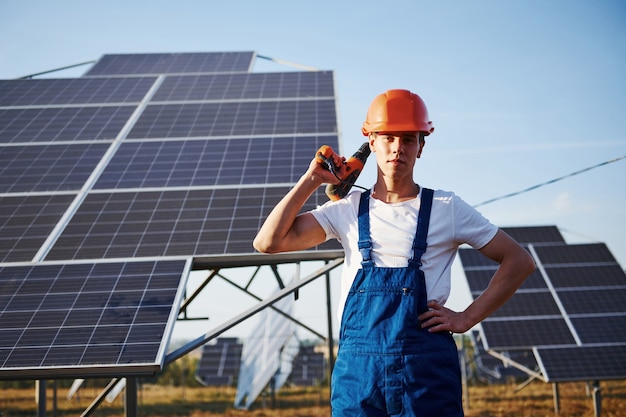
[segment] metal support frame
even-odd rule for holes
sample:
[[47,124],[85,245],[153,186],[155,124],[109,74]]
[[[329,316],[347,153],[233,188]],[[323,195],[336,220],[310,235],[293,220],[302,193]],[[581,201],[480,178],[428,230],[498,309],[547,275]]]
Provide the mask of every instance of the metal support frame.
[[555,414],[559,414],[560,412],[560,395],[558,383],[553,383],[553,390],[554,406]]
[[126,417],[137,417],[138,413],[137,390],[137,381],[135,377],[127,377],[126,380],[125,395],[125,399],[124,403],[125,407],[125,413]]
[[[207,343],[247,319],[266,308],[270,308],[291,320],[299,326],[309,331],[328,343],[329,351],[329,373],[334,366],[334,350],[332,322],[330,279],[330,272],[344,263],[343,252],[331,252],[319,258],[297,258],[292,254],[286,257],[278,259],[272,258],[267,263],[253,265],[242,263],[237,260],[233,261],[232,257],[225,263],[207,261],[206,257],[192,267],[195,271],[206,269],[211,271],[205,280],[181,304],[178,312],[184,316],[180,320],[194,320],[187,317],[187,308],[216,276],[220,278],[259,301],[257,305],[236,316],[214,329],[166,355],[163,366],[167,365]],[[293,293],[297,298],[298,290],[321,276],[325,277],[326,284],[328,336],[323,335],[286,313],[277,308],[272,304]],[[249,291],[250,286],[262,266],[270,266],[282,290],[265,300]],[[125,398],[125,417],[136,417],[138,412],[137,391],[137,377],[126,377]],[[230,268],[245,267],[256,266],[255,270],[244,288],[220,273],[221,269]],[[112,379],[109,383],[81,415],[81,417],[90,416],[105,398],[123,378],[117,377]],[[290,285],[285,286],[277,268],[277,264],[297,264],[298,274]],[[299,264],[305,261],[324,261],[324,266],[305,277],[299,278]],[[44,413],[40,417],[45,416],[45,384],[44,387]]]
[[548,382],[542,374],[538,372],[534,371],[529,368],[518,363],[512,360],[508,357],[496,351],[490,349],[486,352],[499,359],[503,362],[508,364],[515,368],[516,368],[524,372],[530,376],[541,380],[545,382]]
[[112,378],[108,385],[104,389],[92,402],[88,407],[81,415],[81,417],[86,417],[92,414],[98,406],[106,397],[109,392],[116,386],[118,382],[120,382],[121,378]]
[[598,381],[593,381],[591,385],[592,387],[592,394],[594,409],[594,416],[596,417],[600,417],[601,415],[601,391],[600,382]]
[[[320,277],[330,272],[330,271],[343,264],[344,259],[341,257],[329,262],[318,270],[290,284],[272,296],[262,301],[255,306],[234,317],[211,331],[195,339],[165,356],[164,366],[187,354],[217,337],[247,319],[264,309],[272,305],[281,299],[295,292],[300,288]],[[332,338],[332,334],[329,334],[330,338]]]
[[47,407],[46,400],[47,399],[46,394],[47,380],[36,380],[36,395],[37,401],[38,417],[46,417],[46,411]]
[[[269,308],[285,317],[299,326],[307,330],[317,336],[323,340],[326,340],[326,336],[325,336],[306,325],[273,305],[270,305]],[[246,293],[258,301],[262,301],[262,298],[247,290],[247,287],[241,287],[236,283],[229,279],[223,276],[218,274],[220,278],[221,278],[226,282]],[[296,294],[296,292],[293,293]]]
[[[502,354],[493,350],[486,351],[491,355],[516,368],[528,374],[530,377],[516,388],[516,392],[522,389],[536,379],[540,380],[547,383],[552,382],[553,386],[553,397],[555,414],[560,414],[560,393],[557,381],[549,381],[543,374],[534,371],[514,361]],[[594,417],[601,417],[601,392],[600,381],[594,381],[589,383],[588,388],[590,388],[593,402],[594,413]]]
[[326,296],[327,320],[328,335],[330,336],[327,339],[329,355],[329,367],[327,375],[328,380],[330,385],[331,374],[334,367],[335,359],[333,334],[332,321],[332,314],[330,282],[330,272],[325,272]]

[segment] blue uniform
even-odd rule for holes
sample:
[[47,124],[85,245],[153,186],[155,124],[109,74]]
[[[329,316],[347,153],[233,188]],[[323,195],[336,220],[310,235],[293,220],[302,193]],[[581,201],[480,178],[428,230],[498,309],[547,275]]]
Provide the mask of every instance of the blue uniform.
[[452,335],[448,332],[432,333],[420,328],[418,315],[427,310],[427,298],[424,273],[420,269],[422,255],[426,250],[433,190],[423,188],[413,249],[413,256],[405,268],[378,267],[372,262],[369,217],[369,191],[362,193],[358,212],[359,247],[363,260],[346,300],[341,322],[339,351],[333,372],[331,404],[333,417],[384,416],[422,416],[426,417],[463,416],[461,381],[457,350]]

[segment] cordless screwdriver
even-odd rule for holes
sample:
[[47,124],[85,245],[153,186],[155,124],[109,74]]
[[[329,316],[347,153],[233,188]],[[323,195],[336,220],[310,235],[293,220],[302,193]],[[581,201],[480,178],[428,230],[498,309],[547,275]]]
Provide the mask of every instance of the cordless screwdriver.
[[331,158],[333,150],[330,146],[324,145],[317,150],[316,157],[319,163],[324,164],[327,169],[341,181],[337,184],[328,184],[325,191],[327,196],[333,201],[337,201],[346,196],[356,181],[362,171],[367,159],[371,152],[369,147],[369,143],[365,142],[360,147],[351,157],[346,160],[344,164],[347,175],[343,178],[337,177],[337,171],[342,167],[335,166]]

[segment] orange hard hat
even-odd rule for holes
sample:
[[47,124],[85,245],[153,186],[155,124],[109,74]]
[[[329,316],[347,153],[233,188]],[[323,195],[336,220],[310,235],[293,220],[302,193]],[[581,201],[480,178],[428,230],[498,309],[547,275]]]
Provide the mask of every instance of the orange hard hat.
[[423,100],[416,94],[408,90],[398,89],[393,89],[381,94],[374,98],[368,110],[366,121],[363,123],[362,130],[363,135],[367,136],[371,133],[376,132],[423,132],[427,136],[435,130],[429,118],[427,109]]

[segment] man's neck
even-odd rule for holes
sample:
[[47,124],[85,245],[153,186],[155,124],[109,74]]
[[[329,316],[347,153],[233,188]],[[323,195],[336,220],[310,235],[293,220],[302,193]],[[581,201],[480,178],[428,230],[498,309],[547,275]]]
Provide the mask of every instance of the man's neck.
[[416,198],[420,191],[420,187],[412,181],[405,184],[400,184],[394,183],[388,184],[383,181],[378,181],[375,185],[373,191],[372,196],[378,200],[388,203],[393,203],[405,201]]

